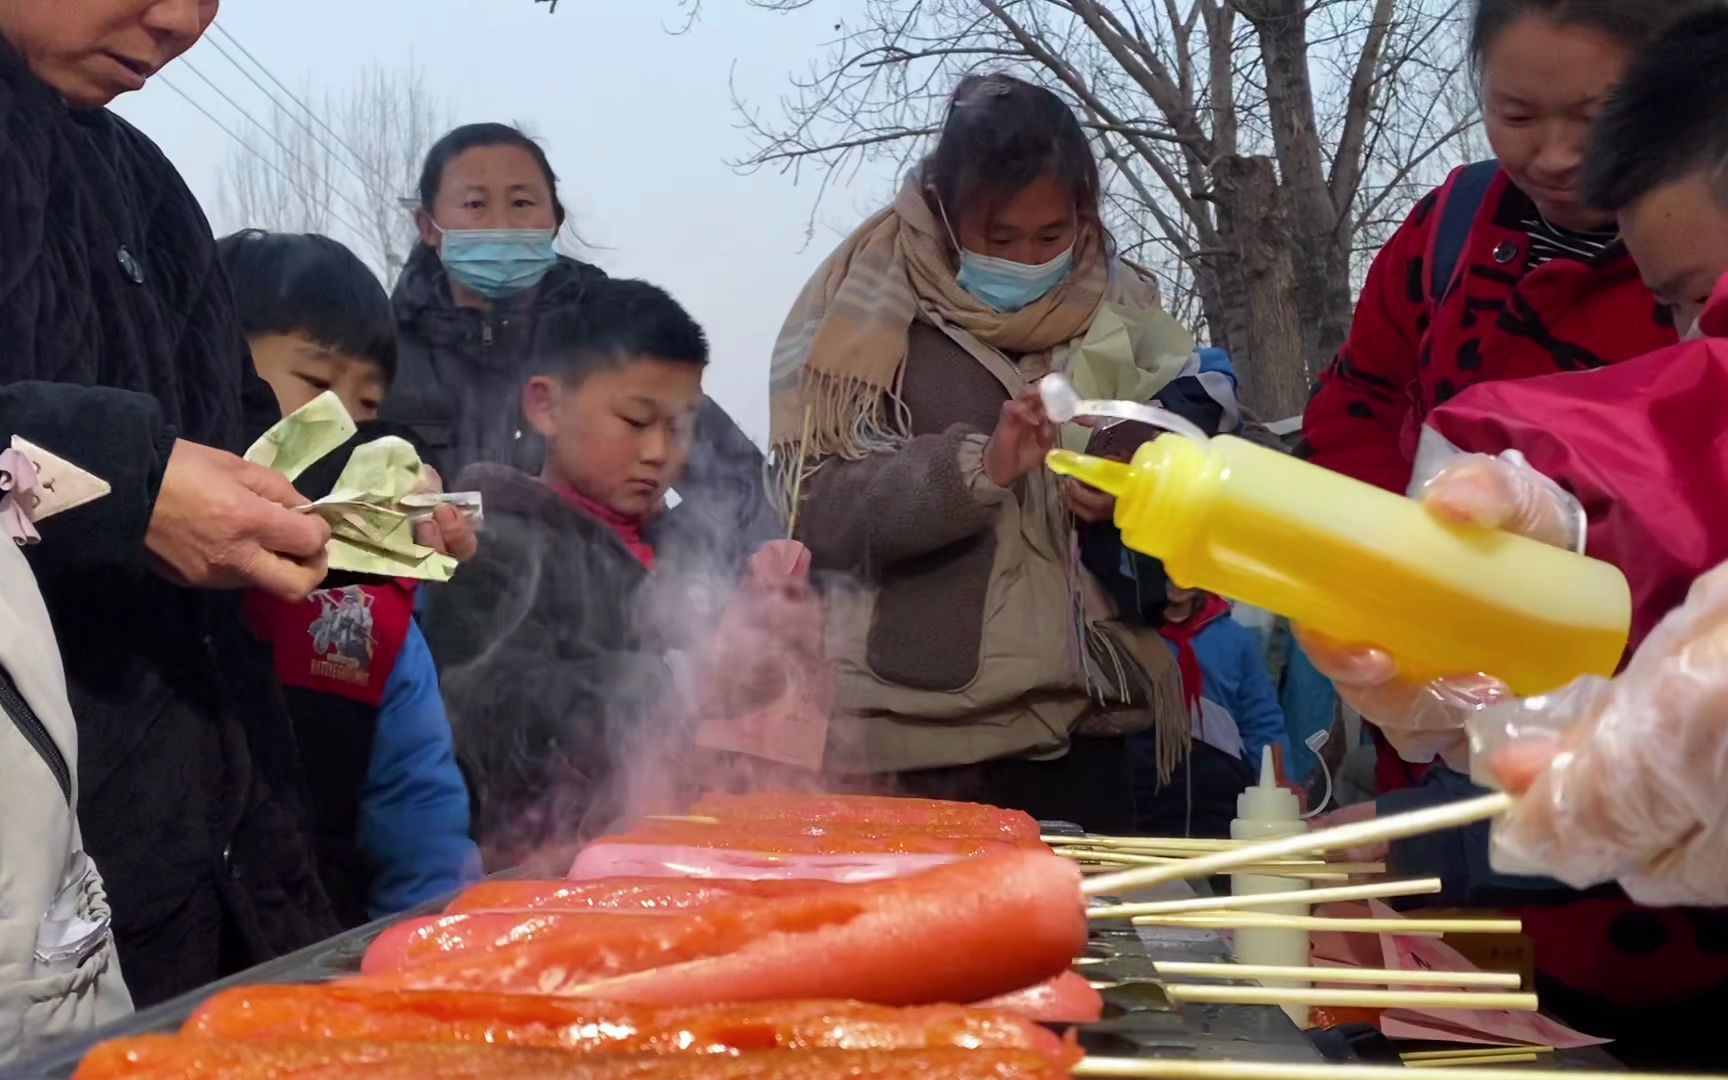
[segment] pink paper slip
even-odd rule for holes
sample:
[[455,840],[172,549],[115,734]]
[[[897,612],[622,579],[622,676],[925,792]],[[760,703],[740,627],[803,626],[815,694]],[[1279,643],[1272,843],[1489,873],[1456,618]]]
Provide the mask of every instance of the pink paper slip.
[[700,725],[696,738],[698,745],[708,749],[744,754],[815,772],[822,768],[828,733],[828,709],[815,700],[808,686],[790,687],[770,705],[735,716],[709,718]]
[[815,772],[822,768],[836,692],[834,671],[823,652],[824,619],[821,599],[809,585],[810,552],[794,541],[778,541],[763,547],[752,560],[750,576],[726,609],[708,647],[701,652],[693,694],[702,717],[696,732],[696,744],[709,749],[743,754]]
[[[1382,1033],[1389,1039],[1456,1043],[1487,1046],[1545,1046],[1568,1049],[1601,1045],[1609,1041],[1577,1032],[1541,1014],[1493,1010],[1435,1010],[1394,1009],[1385,1011],[1379,1020]],[[1374,936],[1324,932],[1311,935],[1313,964],[1327,966],[1451,972],[1470,972],[1482,970],[1438,937],[1383,934]],[[1401,918],[1401,914],[1379,901],[1325,905],[1316,913],[1337,917]]]

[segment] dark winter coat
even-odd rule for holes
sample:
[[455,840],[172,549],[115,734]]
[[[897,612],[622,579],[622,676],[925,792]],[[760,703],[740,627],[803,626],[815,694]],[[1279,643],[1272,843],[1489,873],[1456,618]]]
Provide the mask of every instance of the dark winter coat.
[[[448,478],[475,463],[508,464],[531,474],[538,473],[545,452],[541,441],[521,424],[521,388],[528,377],[540,312],[581,304],[588,285],[607,276],[601,269],[564,256],[535,291],[521,298],[501,301],[489,312],[454,305],[446,275],[436,251],[421,245],[410,258],[393,296],[399,331],[400,366],[383,410],[384,418],[410,425],[431,449],[433,464]],[[759,544],[784,533],[765,495],[763,454],[718,404],[706,398],[697,418],[691,457],[677,490],[684,501],[701,504],[735,538],[740,561]]]
[[141,1007],[319,939],[336,927],[299,828],[297,800],[278,797],[297,783],[296,749],[267,656],[242,628],[238,595],[200,593],[170,586],[147,566],[144,536],[173,442],[177,437],[235,451],[277,411],[270,391],[255,375],[206,219],[179,175],[151,141],[110,112],[70,110],[0,42],[0,423],[0,441],[20,434],[110,482],[110,496],[42,523],[42,543],[28,552],[58,633],[80,742],[81,817],[86,845],[108,881],[123,969]]
[[1305,452],[1318,464],[1402,494],[1410,479],[1417,435],[1425,415],[1473,384],[1603,367],[1674,344],[1678,338],[1670,317],[1641,282],[1637,268],[1621,244],[1588,262],[1561,258],[1530,269],[1530,239],[1522,224],[1536,212],[1532,203],[1502,172],[1490,184],[1443,300],[1434,304],[1427,266],[1434,254],[1441,208],[1462,170],[1422,201],[1376,257],[1357,304],[1350,334],[1332,366],[1323,374],[1304,421]]
[[[659,639],[641,630],[649,570],[606,525],[577,509],[541,481],[504,466],[478,465],[459,475],[459,486],[484,494],[487,528],[479,553],[449,584],[430,591],[423,627],[438,664],[458,756],[475,799],[475,836],[496,862],[579,836],[585,820],[600,821],[619,736],[647,710],[671,680]],[[682,506],[643,534],[658,552],[656,576],[670,572],[664,540],[691,511]]]
[[489,312],[454,304],[448,280],[436,251],[423,245],[415,248],[392,295],[398,322],[399,357],[397,374],[382,410],[383,418],[411,426],[431,451],[431,461],[449,478],[476,462],[507,464],[536,473],[544,450],[539,440],[522,428],[520,400],[541,312],[580,305],[589,285],[607,276],[598,267],[563,257],[535,291],[496,302]]

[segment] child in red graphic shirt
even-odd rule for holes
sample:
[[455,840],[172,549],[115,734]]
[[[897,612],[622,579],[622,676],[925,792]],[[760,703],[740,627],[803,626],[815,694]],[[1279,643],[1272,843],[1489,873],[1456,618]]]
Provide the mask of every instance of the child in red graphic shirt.
[[[468,792],[457,768],[432,658],[413,617],[415,583],[365,575],[332,574],[309,599],[291,604],[255,591],[247,599],[246,616],[255,633],[273,646],[276,674],[284,686],[307,780],[309,812],[320,872],[338,915],[350,927],[396,913],[455,890],[478,873],[479,863],[469,830]],[[285,415],[330,389],[359,422],[362,432],[297,478],[296,487],[309,501],[329,493],[354,449],[364,441],[403,432],[381,428],[374,419],[395,369],[395,322],[388,298],[373,273],[342,245],[323,236],[276,234],[250,230],[226,238],[218,245],[259,375],[271,386]]]

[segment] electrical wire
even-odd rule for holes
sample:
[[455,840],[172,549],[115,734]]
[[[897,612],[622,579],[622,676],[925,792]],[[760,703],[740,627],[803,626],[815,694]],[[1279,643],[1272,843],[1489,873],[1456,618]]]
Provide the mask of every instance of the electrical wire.
[[366,159],[333,128],[326,122],[292,90],[220,23],[212,23],[212,29],[231,44],[325,132],[350,154],[354,161],[363,165]]
[[[182,60],[181,65],[206,84],[232,108],[270,138],[285,155],[301,168],[314,175],[317,171],[298,154],[272,129],[261,122],[235,100],[228,93],[188,60]],[[337,186],[331,185],[330,190],[339,199],[345,203],[363,220],[371,215]],[[359,235],[367,235],[362,229]]]
[[[160,72],[153,80],[165,86],[183,99],[243,149],[255,157],[274,172],[299,195],[310,203],[318,201],[283,168],[259,151],[186,91]],[[335,220],[361,237],[368,235],[367,230],[358,227],[349,219],[345,217],[332,205],[327,209]]]
[[262,82],[214,37],[207,39],[209,44],[237,70],[265,95],[281,116],[285,115],[303,130],[358,182],[364,187],[372,183],[356,169],[353,163],[320,135],[294,110],[283,104],[267,86]]

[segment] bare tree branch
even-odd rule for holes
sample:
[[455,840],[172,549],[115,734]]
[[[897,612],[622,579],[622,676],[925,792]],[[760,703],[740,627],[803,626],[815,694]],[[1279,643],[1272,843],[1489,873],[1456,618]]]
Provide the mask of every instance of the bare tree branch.
[[[1120,254],[1160,284],[1168,305],[1205,339],[1231,349],[1260,408],[1282,416],[1302,405],[1307,375],[1326,362],[1349,325],[1352,288],[1367,262],[1364,253],[1399,219],[1396,209],[1439,181],[1454,159],[1471,155],[1477,105],[1465,72],[1461,0],[863,0],[819,55],[791,77],[785,95],[768,105],[734,99],[749,148],[734,165],[741,169],[815,170],[821,194],[867,165],[913,168],[942,124],[953,87],[965,74],[1003,70],[1046,85],[1071,102],[1096,147],[1104,182],[1102,211]],[[814,0],[743,0],[747,5],[775,12],[809,6]]]
[[348,243],[379,272],[389,286],[400,272],[418,235],[411,214],[401,201],[413,198],[426,150],[451,124],[449,110],[428,90],[422,70],[412,64],[397,72],[374,67],[360,73],[343,97],[326,94],[320,101],[308,90],[298,95],[329,127],[308,123],[293,104],[279,101],[272,117],[273,140],[268,144],[243,146],[230,155],[222,180],[218,204],[230,226],[329,234]]

